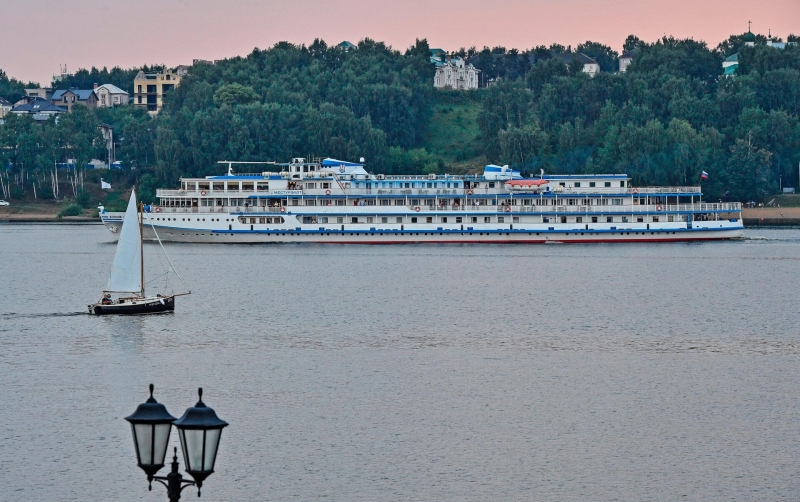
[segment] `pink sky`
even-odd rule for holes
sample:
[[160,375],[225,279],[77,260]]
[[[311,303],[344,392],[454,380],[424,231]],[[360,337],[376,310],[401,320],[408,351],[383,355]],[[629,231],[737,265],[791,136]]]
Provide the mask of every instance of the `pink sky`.
[[766,34],[768,30],[784,39],[790,33],[800,34],[800,0],[466,0],[456,1],[434,0],[224,0],[0,0],[0,19],[4,20],[0,36],[0,68],[12,77],[49,84],[52,75],[65,63],[70,71],[92,66],[129,67],[155,63],[190,64],[193,59],[217,59],[248,54],[254,47],[265,48],[281,40],[309,44],[316,36],[334,44],[346,39],[354,43],[365,37],[383,41],[402,51],[418,38],[427,38],[431,46],[451,50],[464,46],[501,45],[523,49],[556,42],[574,46],[587,40],[598,41],[618,50],[629,33],[651,42],[664,34],[706,40],[712,47],[732,34],[747,31],[747,20],[753,21],[753,32]]

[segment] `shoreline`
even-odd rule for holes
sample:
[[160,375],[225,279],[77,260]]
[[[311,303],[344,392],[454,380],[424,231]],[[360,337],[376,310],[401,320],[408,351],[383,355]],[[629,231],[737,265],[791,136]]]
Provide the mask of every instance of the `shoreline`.
[[742,219],[745,226],[795,226],[800,225],[800,207],[764,207],[760,208],[742,208]]
[[0,218],[0,224],[12,225],[17,224],[60,224],[83,225],[93,225],[95,224],[102,225],[102,223],[99,219],[80,217],[65,217],[61,219],[55,218],[42,218],[24,217],[22,218]]
[[82,215],[76,216],[65,216],[58,218],[59,212],[65,208],[63,206],[50,202],[43,203],[22,203],[9,206],[0,207],[0,223],[66,223],[70,224],[81,223],[101,223],[99,216],[94,216],[92,213],[97,211],[89,210],[84,210]]

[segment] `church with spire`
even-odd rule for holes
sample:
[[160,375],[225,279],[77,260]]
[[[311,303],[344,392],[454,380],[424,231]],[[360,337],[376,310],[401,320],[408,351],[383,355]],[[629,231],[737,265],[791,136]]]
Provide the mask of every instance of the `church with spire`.
[[[797,45],[797,42],[783,42],[778,39],[773,38],[770,31],[765,40],[762,34],[760,38],[751,32],[751,26],[752,22],[748,21],[748,32],[741,36],[741,41],[743,46],[752,47],[759,43],[764,43],[764,45],[778,49],[785,49],[787,45]],[[739,62],[739,53],[737,52],[725,58],[722,65],[724,77],[731,77],[735,75]]]

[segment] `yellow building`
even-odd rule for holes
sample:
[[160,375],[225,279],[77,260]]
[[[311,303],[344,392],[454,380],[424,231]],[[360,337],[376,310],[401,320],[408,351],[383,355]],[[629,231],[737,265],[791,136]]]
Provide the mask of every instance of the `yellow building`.
[[161,110],[164,96],[179,85],[181,78],[187,74],[189,66],[182,65],[170,70],[164,70],[160,72],[152,73],[139,72],[134,79],[134,96],[133,105],[139,107],[146,107],[148,113],[155,114]]

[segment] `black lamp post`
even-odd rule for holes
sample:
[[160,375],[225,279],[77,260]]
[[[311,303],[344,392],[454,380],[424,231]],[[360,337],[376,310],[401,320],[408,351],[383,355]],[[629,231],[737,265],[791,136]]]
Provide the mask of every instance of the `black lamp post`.
[[[213,409],[202,403],[202,388],[198,389],[200,399],[194,407],[188,408],[181,419],[177,420],[167,412],[165,406],[157,402],[153,397],[154,386],[150,384],[150,398],[144,403],[138,406],[135,413],[125,419],[131,424],[138,465],[147,475],[150,490],[154,479],[164,485],[167,489],[170,502],[179,501],[181,491],[188,486],[196,485],[198,489],[198,497],[203,482],[213,471],[222,429],[228,425],[225,421],[219,419]],[[164,460],[172,424],[178,429],[185,462],[187,467],[186,472],[192,476],[195,481],[185,481],[178,471],[177,448],[175,448],[170,472],[166,477],[154,475],[164,466]]]

